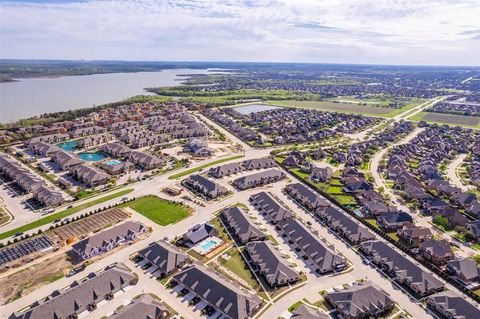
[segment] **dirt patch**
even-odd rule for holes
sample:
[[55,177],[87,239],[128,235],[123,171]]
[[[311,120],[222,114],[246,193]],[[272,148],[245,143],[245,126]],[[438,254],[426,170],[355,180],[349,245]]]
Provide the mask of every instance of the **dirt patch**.
[[18,299],[22,296],[34,291],[42,286],[53,282],[65,276],[73,267],[66,254],[61,254],[19,271],[5,278],[0,279],[0,304],[2,305]]
[[428,113],[426,113],[422,120],[440,123],[443,123],[456,125],[460,125],[475,126],[480,127],[480,118],[472,116],[459,115],[453,114]]

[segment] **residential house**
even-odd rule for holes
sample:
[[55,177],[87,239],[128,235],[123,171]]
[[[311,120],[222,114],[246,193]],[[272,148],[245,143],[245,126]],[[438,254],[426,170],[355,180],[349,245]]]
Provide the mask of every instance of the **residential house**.
[[423,257],[437,265],[443,265],[448,261],[454,258],[455,256],[452,249],[450,245],[447,241],[443,240],[438,240],[430,239],[419,243],[419,251]]
[[329,292],[325,297],[325,300],[329,302],[335,309],[338,315],[340,314],[342,318],[348,319],[367,318],[378,318],[390,311],[395,307],[395,303],[388,293],[387,293],[369,281],[368,283],[364,283],[338,291]]
[[272,195],[266,192],[259,192],[261,193],[254,194],[250,196],[249,200],[254,207],[262,214],[266,216],[267,220],[273,224],[275,224],[282,220],[290,218],[292,215],[292,213],[283,207],[274,199]]
[[169,243],[164,241],[152,242],[147,248],[138,251],[138,255],[153,265],[154,269],[150,272],[156,276],[156,277],[163,278],[171,274],[178,269],[179,269],[186,265],[189,261],[188,255],[180,251]]
[[135,240],[138,236],[147,232],[148,228],[139,222],[127,221],[121,224],[100,232],[73,245],[72,250],[84,260],[86,260],[110,250],[124,243]]
[[304,185],[300,183],[293,183],[295,184],[290,184],[285,187],[285,192],[289,195],[296,201],[309,210],[313,212],[330,206],[330,203],[308,188]]
[[194,174],[189,176],[188,178],[184,180],[185,185],[204,196],[208,199],[214,199],[221,196],[227,195],[229,192],[226,188],[218,184],[211,181],[203,176]]
[[261,300],[256,296],[242,290],[236,285],[203,266],[195,265],[177,274],[173,278],[174,283],[186,289],[203,300],[209,305],[226,317],[233,319],[244,319],[251,318],[258,311],[261,306]]
[[333,174],[333,170],[329,167],[321,168],[323,167],[315,167],[311,169],[310,179],[311,179],[316,182],[326,182],[330,180],[332,178]]
[[346,268],[346,261],[333,250],[325,246],[325,244],[321,242],[319,238],[315,236],[298,221],[293,218],[289,218],[280,221],[276,224],[276,228],[287,241],[304,260],[308,260],[315,271],[321,274],[333,271],[337,272]]
[[183,236],[183,238],[184,242],[188,243],[191,245],[195,245],[200,242],[209,237],[216,236],[218,235],[218,231],[214,226],[209,223],[206,223],[202,224],[198,224],[189,229]]
[[427,302],[428,306],[434,309],[446,318],[453,319],[473,319],[480,318],[480,310],[477,305],[473,305],[472,303],[468,302],[464,296],[458,294],[453,291],[447,291],[438,293],[428,297]]
[[429,228],[419,227],[412,224],[407,224],[397,229],[397,233],[400,238],[411,245],[416,246],[421,242],[431,238],[433,234]]
[[69,170],[75,166],[83,163],[83,161],[74,155],[74,154],[63,151],[59,151],[55,153],[54,153],[50,160],[52,160],[63,170]]
[[21,311],[17,312],[13,315],[13,319],[45,319],[76,318],[85,316],[90,312],[96,309],[98,304],[103,301],[108,301],[114,298],[116,293],[129,286],[134,285],[138,282],[138,278],[123,264],[117,263],[98,273],[90,273],[83,281],[74,281],[71,285],[64,289],[60,290],[56,290],[47,298],[38,301]]
[[267,241],[252,241],[245,244],[245,249],[249,256],[254,270],[264,277],[271,288],[291,284],[299,280],[300,278],[299,274],[289,265],[287,260],[281,256],[281,254]]
[[388,231],[396,231],[397,229],[409,224],[413,224],[413,219],[411,215],[407,213],[403,212],[390,212],[377,216],[377,221],[380,227],[381,227]]
[[90,187],[94,187],[106,184],[111,180],[111,176],[103,171],[93,166],[85,164],[80,164],[70,168],[69,170],[73,177],[86,184]]
[[135,298],[131,303],[125,306],[117,308],[113,315],[108,318],[110,319],[166,319],[172,315],[169,311],[168,307],[164,305],[161,301],[153,297],[149,294],[144,294],[139,297]]
[[445,284],[431,274],[425,271],[406,257],[384,242],[379,240],[373,240],[360,243],[359,248],[370,259],[398,282],[407,286],[419,296],[424,296],[444,290]]
[[164,165],[164,161],[160,158],[154,155],[148,154],[146,154],[142,152],[136,151],[132,151],[129,156],[129,160],[140,167],[141,168],[145,170],[148,170],[158,168]]
[[228,229],[237,239],[241,244],[244,244],[251,241],[259,241],[267,239],[267,236],[261,231],[257,227],[252,220],[248,217],[246,213],[242,208],[238,207],[230,207],[222,210],[221,214]]
[[270,170],[253,174],[241,177],[233,181],[233,185],[239,189],[244,190],[276,182],[282,180],[287,176],[283,172],[275,169]]
[[457,259],[448,261],[446,269],[448,273],[456,277],[456,279],[466,286],[472,285],[472,284],[476,286],[480,284],[480,269],[476,261],[468,258]]
[[187,144],[188,151],[189,151],[194,155],[200,157],[208,157],[212,155],[213,155],[214,151],[210,148],[209,149],[207,141],[199,138],[191,138]]

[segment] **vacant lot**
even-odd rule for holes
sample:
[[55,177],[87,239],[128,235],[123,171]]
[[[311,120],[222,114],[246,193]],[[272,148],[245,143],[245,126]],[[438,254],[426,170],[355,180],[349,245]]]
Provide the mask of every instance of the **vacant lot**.
[[0,304],[4,304],[16,300],[22,296],[34,291],[42,286],[53,282],[63,277],[73,268],[72,264],[67,260],[67,255],[61,254],[51,258],[32,266],[17,272],[5,278],[0,279]]
[[395,108],[367,105],[361,105],[357,103],[347,103],[327,101],[296,101],[292,100],[272,101],[268,101],[267,103],[274,105],[291,107],[310,108],[325,111],[329,111],[345,113],[360,114],[368,116],[372,116],[390,118],[409,110],[423,102],[421,99],[415,99],[410,103],[400,108]]
[[138,198],[133,201],[122,204],[118,207],[129,207],[156,223],[163,226],[175,223],[191,215],[193,209],[187,206],[162,199],[156,196],[151,195]]
[[463,126],[467,127],[480,128],[480,118],[471,116],[460,115],[452,114],[445,114],[429,112],[421,112],[407,119],[417,121],[423,120],[427,122],[443,124],[456,125]]

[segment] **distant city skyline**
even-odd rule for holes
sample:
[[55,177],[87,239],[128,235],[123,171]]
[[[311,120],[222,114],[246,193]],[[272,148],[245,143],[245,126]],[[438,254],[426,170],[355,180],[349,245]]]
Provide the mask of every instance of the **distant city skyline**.
[[7,1],[0,0],[0,59],[114,60],[147,61],[216,61],[372,64],[478,66],[480,61],[480,4],[478,0],[443,1],[439,0],[420,1],[366,0],[324,1],[302,0],[291,1],[281,0],[240,1],[226,0],[160,1],[146,0],[90,1],[35,0]]

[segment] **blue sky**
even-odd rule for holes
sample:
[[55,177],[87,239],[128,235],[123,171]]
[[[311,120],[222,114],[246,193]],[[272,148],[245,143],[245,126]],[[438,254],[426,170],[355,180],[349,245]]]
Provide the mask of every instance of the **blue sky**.
[[114,1],[96,0],[63,1],[59,0],[32,0],[10,1],[0,0],[0,58],[41,59],[167,60],[178,61],[249,61],[294,62],[453,65],[480,65],[480,0],[460,0],[456,1],[436,0],[259,0],[118,0]]

